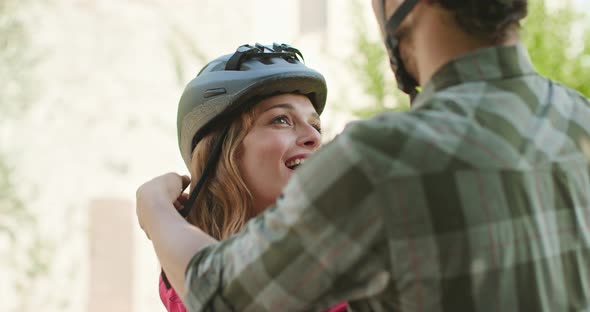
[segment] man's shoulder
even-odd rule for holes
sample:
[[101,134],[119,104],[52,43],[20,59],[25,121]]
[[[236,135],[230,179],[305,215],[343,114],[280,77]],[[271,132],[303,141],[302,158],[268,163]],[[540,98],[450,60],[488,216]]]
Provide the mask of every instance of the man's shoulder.
[[[391,144],[398,142],[403,142],[408,137],[419,135],[425,135],[423,126],[428,125],[428,117],[419,111],[409,111],[405,112],[391,111],[387,111],[378,114],[371,118],[352,122],[348,124],[342,134],[349,137],[355,141],[359,141],[370,145],[382,143],[386,141]],[[398,139],[392,141],[394,138]]]
[[565,97],[572,99],[574,102],[584,104],[589,107],[590,107],[590,99],[578,91],[574,89],[564,85],[558,82],[552,81],[556,86],[558,90],[558,92],[556,92],[557,96],[560,97],[558,100],[562,100]]
[[468,120],[459,115],[448,112],[433,110],[417,110],[406,112],[384,112],[370,119],[358,121],[349,124],[338,139],[343,142],[357,154],[369,166],[397,175],[411,175],[440,170],[444,168],[454,156],[454,152],[461,141],[460,133],[464,133],[469,126]]
[[369,119],[352,122],[345,128],[343,135],[355,142],[370,146],[389,146],[402,145],[406,143],[410,140],[419,141],[425,143],[442,140],[450,134],[440,130],[445,127],[464,128],[469,126],[469,114],[463,106],[461,102],[447,97],[432,97],[422,109],[411,110],[406,112],[392,111],[383,112]]

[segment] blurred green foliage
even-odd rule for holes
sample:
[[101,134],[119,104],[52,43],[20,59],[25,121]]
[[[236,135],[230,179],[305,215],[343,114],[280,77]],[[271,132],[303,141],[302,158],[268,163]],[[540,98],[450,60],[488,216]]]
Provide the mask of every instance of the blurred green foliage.
[[[539,73],[574,89],[590,97],[590,36],[590,23],[587,14],[583,14],[568,6],[563,6],[559,9],[549,10],[544,0],[529,0],[529,16],[524,20],[521,38],[528,50],[532,61]],[[366,24],[366,17],[361,14],[354,14],[353,21],[357,51],[352,62],[352,68],[366,94],[371,95],[372,101],[362,108],[352,111],[356,116],[362,118],[367,118],[387,109],[404,110],[409,109],[408,97],[397,89],[395,80],[389,68],[387,55],[381,40],[373,40],[367,35]],[[362,12],[359,0],[353,0],[354,12]],[[393,105],[387,105],[388,101],[397,103]]]
[[[11,278],[3,277],[3,282],[12,284],[16,296],[14,311],[35,311],[40,309],[32,298],[37,295],[36,290],[38,280],[49,272],[50,260],[54,245],[41,233],[36,217],[28,205],[32,198],[24,198],[17,188],[17,175],[15,163],[17,156],[0,143],[0,247],[0,268],[9,270],[13,274]],[[4,134],[7,129],[19,124],[21,118],[33,102],[34,93],[30,91],[33,84],[33,72],[36,60],[31,47],[30,37],[24,20],[25,10],[31,2],[27,0],[0,0],[0,134]],[[1,304],[7,304],[6,300],[0,303],[0,311],[8,310]]]
[[397,88],[394,77],[389,68],[389,61],[382,41],[373,39],[368,35],[367,24],[367,17],[362,14],[363,7],[359,0],[352,0],[353,12],[358,12],[352,18],[354,33],[354,43],[357,48],[350,64],[364,92],[369,95],[372,99],[371,103],[361,108],[352,110],[354,115],[361,118],[368,118],[379,112],[390,109],[399,110],[405,110],[409,109],[409,98]]
[[30,50],[30,38],[27,33],[23,19],[24,14],[23,9],[30,2],[27,0],[2,0],[0,3],[0,104],[0,121],[15,117],[28,107],[32,101],[33,93],[26,89],[31,85],[32,79],[31,68],[33,67],[35,60]]
[[[25,56],[28,45],[28,38],[22,22],[15,15],[21,2],[17,0],[1,0],[0,5],[0,104],[0,125],[5,125],[11,118],[15,118],[26,106],[27,101],[24,89],[28,81],[28,68]],[[21,221],[28,218],[23,202],[16,193],[13,181],[13,168],[9,165],[10,160],[4,145],[0,145],[0,217],[0,235],[7,235],[12,242],[16,239],[13,227],[8,224],[16,218]]]
[[587,97],[590,97],[590,56],[590,25],[588,12],[584,13],[567,6],[551,11],[543,0],[531,0],[529,6],[529,15],[523,22],[522,40],[528,48],[531,59],[539,73],[572,88],[576,89]]
[[195,77],[197,72],[201,68],[193,65],[198,64],[202,66],[208,63],[208,58],[198,46],[195,38],[192,38],[188,31],[179,26],[175,25],[172,21],[168,21],[171,25],[172,35],[168,40],[168,49],[172,58],[177,80],[179,87],[184,88],[189,80]]

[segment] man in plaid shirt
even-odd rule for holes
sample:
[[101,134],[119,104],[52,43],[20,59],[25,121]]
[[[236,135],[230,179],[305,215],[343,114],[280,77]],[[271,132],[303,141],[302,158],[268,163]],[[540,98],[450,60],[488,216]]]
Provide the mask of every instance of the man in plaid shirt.
[[518,37],[519,22],[526,14],[527,0],[374,0],[373,6],[382,29],[399,86],[413,97],[411,112],[403,113],[387,112],[369,120],[352,123],[340,135],[299,168],[275,206],[250,222],[242,232],[226,241],[215,242],[198,229],[188,225],[177,213],[172,205],[186,179],[172,173],[161,176],[139,187],[137,207],[140,224],[151,238],[164,268],[190,311],[316,311],[347,300],[352,311],[590,311],[590,104],[585,97],[536,73]]

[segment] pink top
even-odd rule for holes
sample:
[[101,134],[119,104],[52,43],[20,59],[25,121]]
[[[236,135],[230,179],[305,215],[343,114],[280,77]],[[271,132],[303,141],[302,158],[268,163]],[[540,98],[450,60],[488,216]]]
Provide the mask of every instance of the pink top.
[[[163,280],[160,274],[159,285],[159,291],[160,297],[164,305],[168,312],[186,312],[186,309],[181,300],[173,288],[167,289],[166,285]],[[329,309],[324,312],[347,312],[347,303],[343,302]]]
[[181,300],[173,288],[171,287],[168,289],[162,278],[162,275],[160,275],[159,282],[159,291],[160,297],[165,307],[168,312],[186,312],[186,309]]

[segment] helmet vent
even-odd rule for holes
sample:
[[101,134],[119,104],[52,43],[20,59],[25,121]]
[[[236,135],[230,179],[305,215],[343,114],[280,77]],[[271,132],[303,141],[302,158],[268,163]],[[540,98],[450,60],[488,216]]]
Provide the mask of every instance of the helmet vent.
[[208,98],[219,95],[227,93],[226,89],[224,88],[217,88],[213,89],[209,89],[204,92],[203,96],[204,98]]
[[266,65],[270,65],[274,64],[273,60],[272,59],[267,57],[262,57],[264,58],[259,58],[259,61],[264,64]]

